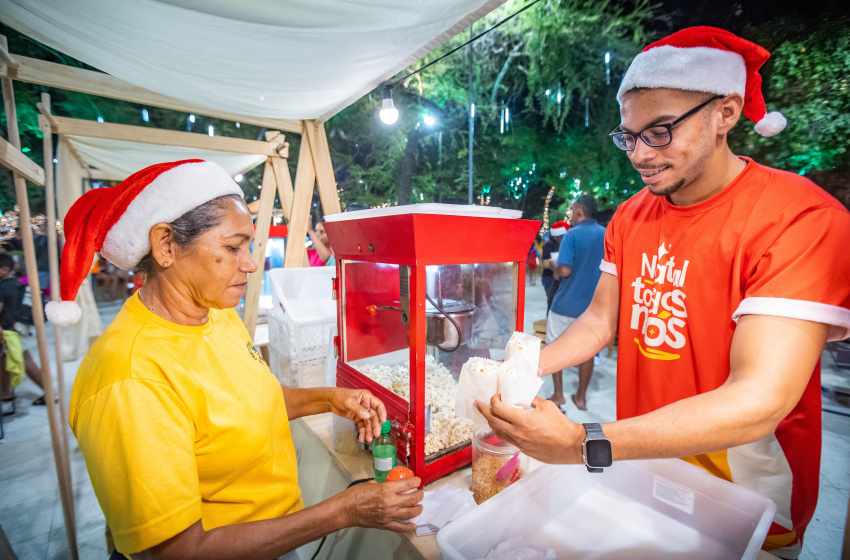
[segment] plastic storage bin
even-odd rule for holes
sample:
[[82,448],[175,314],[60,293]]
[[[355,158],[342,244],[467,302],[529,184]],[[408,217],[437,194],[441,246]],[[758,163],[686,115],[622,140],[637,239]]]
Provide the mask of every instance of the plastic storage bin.
[[332,297],[332,281],[335,275],[335,267],[316,267],[312,268],[276,269],[270,272],[273,289],[272,297],[273,305],[268,319],[270,368],[282,383],[297,387],[316,387],[324,385],[325,362],[329,343],[336,325],[336,303]]
[[484,558],[499,543],[515,537],[523,537],[536,547],[556,549],[557,558],[651,560],[676,558],[723,559],[755,559],[772,521],[776,508],[772,501],[752,491],[717,478],[697,467],[676,459],[663,460],[618,462],[601,474],[588,473],[584,466],[544,465],[440,531],[437,538],[439,549],[447,560]]

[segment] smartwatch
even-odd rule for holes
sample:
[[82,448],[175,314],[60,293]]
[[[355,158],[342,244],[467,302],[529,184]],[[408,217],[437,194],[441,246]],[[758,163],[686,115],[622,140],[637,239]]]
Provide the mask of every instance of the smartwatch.
[[582,444],[582,456],[588,472],[595,473],[599,473],[603,472],[603,467],[609,467],[613,464],[611,443],[604,434],[599,423],[585,423],[583,425],[586,431],[586,436]]

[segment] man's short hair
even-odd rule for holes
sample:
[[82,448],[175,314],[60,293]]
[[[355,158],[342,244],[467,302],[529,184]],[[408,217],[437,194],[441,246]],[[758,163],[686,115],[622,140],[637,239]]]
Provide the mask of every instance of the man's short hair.
[[15,262],[13,256],[8,253],[0,252],[0,268],[7,268],[10,270],[14,270],[15,266]]
[[582,195],[573,202],[573,207],[577,207],[581,208],[583,213],[587,219],[596,219],[598,210],[598,204],[596,199],[590,195]]

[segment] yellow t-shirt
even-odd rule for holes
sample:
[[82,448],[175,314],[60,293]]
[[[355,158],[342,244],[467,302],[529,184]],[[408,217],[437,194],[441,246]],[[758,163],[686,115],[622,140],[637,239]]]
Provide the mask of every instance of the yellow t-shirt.
[[257,352],[235,310],[211,310],[208,323],[200,327],[182,326],[166,321],[145,308],[136,295],[129,299],[111,325],[90,349],[79,368],[70,402],[70,425],[79,442],[96,495],[120,552],[129,554],[149,548],[176,535],[200,519],[205,530],[225,525],[272,518],[304,508],[297,482],[296,458],[281,387]]

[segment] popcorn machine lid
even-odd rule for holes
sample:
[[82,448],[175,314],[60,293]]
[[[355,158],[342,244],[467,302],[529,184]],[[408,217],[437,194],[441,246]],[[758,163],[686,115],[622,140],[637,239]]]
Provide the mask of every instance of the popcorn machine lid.
[[522,212],[492,207],[434,204],[419,204],[328,215],[325,227],[337,259],[410,265],[451,264],[525,261],[536,232],[540,227],[541,221],[518,219]]

